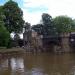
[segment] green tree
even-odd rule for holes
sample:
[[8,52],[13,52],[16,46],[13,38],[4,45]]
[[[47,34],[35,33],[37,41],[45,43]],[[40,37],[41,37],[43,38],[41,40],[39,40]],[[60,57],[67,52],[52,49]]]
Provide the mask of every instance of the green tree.
[[2,20],[6,18],[5,17],[3,13],[3,6],[0,6],[0,21],[4,21]]
[[17,3],[11,0],[7,2],[6,2],[3,7],[5,17],[4,22],[5,22],[5,26],[10,33],[13,32],[17,33],[21,33],[23,29],[24,23],[23,17],[23,13],[21,9],[19,7]]
[[0,46],[7,46],[10,38],[10,35],[6,28],[4,27],[4,23],[2,22],[0,22]]
[[38,34],[42,34],[43,32],[42,31],[43,25],[41,24],[37,24],[32,26],[32,30],[36,31]]
[[4,7],[0,6],[0,46],[7,46],[10,38],[10,35],[6,28],[5,29],[3,18],[4,20],[4,16],[2,11],[4,10],[2,8]]
[[57,16],[57,17],[53,19],[53,20],[59,34],[60,33],[71,32],[72,28],[71,30],[73,22],[71,18],[66,16]]
[[32,28],[32,29],[36,31],[37,33],[42,34],[42,35],[47,37],[48,36],[56,36],[57,34],[56,28],[53,22],[52,18],[49,14],[45,13],[42,14],[42,19],[40,24],[33,25]]
[[71,26],[71,32],[75,32],[75,19],[74,19]]
[[49,14],[45,13],[42,15],[43,30],[43,35],[48,36],[46,35],[51,36],[56,36],[57,32],[55,26],[54,26],[52,18]]

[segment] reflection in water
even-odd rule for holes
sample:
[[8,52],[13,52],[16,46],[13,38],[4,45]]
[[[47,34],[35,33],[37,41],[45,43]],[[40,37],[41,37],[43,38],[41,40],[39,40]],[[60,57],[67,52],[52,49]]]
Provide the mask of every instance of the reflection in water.
[[14,56],[8,56],[4,58],[1,58],[0,61],[0,75],[75,75],[75,54],[64,54],[60,55],[50,54],[42,54],[44,53],[35,55],[31,54],[17,55],[16,56],[12,55]]
[[[45,75],[41,69],[39,68],[34,68],[31,73],[31,75]],[[46,73],[46,75],[47,75],[47,74]]]
[[8,59],[6,59],[5,62],[0,63],[0,71],[2,71],[2,69],[5,70],[8,68]]
[[12,70],[11,75],[16,75],[16,73],[19,75],[21,72],[21,75],[24,75],[24,63],[22,58],[16,59],[17,58],[12,58],[10,62],[11,64],[11,72]]

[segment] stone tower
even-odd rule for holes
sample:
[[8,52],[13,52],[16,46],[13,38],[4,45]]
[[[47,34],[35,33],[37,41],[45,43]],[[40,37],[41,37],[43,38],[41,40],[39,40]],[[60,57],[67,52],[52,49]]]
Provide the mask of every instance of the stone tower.
[[29,45],[31,41],[31,27],[29,23],[25,23],[24,32],[23,34],[24,46]]

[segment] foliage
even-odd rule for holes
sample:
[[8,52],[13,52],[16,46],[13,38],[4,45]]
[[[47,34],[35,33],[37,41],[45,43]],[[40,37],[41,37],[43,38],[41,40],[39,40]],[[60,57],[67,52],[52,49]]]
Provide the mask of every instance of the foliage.
[[72,23],[73,23],[72,19],[70,17],[64,16],[59,16],[53,19],[53,20],[59,34],[60,33],[71,32]]
[[13,32],[18,33],[22,32],[24,23],[24,21],[22,17],[23,17],[23,13],[21,9],[19,8],[17,3],[11,0],[7,2],[6,2],[3,7],[5,17],[4,22],[5,22],[5,26],[10,33]]
[[72,22],[71,28],[71,32],[75,32],[75,18]]
[[43,35],[44,35],[48,36],[46,35],[52,36],[56,36],[57,34],[57,32],[55,26],[54,26],[52,18],[49,14],[45,13],[42,15],[43,28]]
[[57,34],[56,28],[55,27],[53,23],[52,17],[48,14],[47,13],[43,13],[42,16],[42,24],[33,25],[32,28],[34,30],[39,34],[42,34],[44,36],[56,36]]
[[6,17],[3,15],[3,6],[0,6],[0,46],[7,46],[9,41],[10,35],[6,28],[5,28],[3,19]]
[[32,30],[36,31],[38,34],[42,34],[43,32],[42,31],[43,25],[41,24],[36,24],[38,25],[33,25],[32,28]]
[[11,38],[10,37],[8,43],[7,48],[12,48],[14,46],[13,41],[15,41]]
[[[0,46],[7,46],[9,41],[10,35],[6,28],[4,26],[4,22],[0,20]],[[1,17],[0,16],[0,18],[1,18]]]
[[0,21],[4,21],[2,20],[6,18],[5,17],[3,13],[3,6],[0,6]]

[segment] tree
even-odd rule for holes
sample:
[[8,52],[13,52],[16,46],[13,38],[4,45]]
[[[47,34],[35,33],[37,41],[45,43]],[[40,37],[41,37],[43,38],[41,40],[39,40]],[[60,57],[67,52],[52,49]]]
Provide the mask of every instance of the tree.
[[[58,40],[58,36],[55,25],[54,24],[52,18],[49,14],[45,13],[42,15],[42,20],[43,26],[42,30],[43,34],[43,45],[46,49],[46,51],[54,51],[53,50],[53,48],[56,43],[57,45],[59,41]],[[50,50],[50,49],[51,49],[52,50]]]
[[7,46],[10,38],[10,35],[6,28],[5,29],[3,18],[4,20],[4,16],[2,11],[2,9],[3,11],[2,6],[0,6],[0,46]]
[[73,20],[71,21],[73,21],[71,27],[71,32],[75,32],[75,19]]
[[4,22],[5,22],[5,26],[10,33],[13,32],[18,33],[22,32],[24,24],[23,15],[23,13],[21,9],[19,8],[17,3],[11,0],[7,2],[6,2],[3,7],[5,17]]
[[38,34],[42,34],[43,32],[42,31],[43,25],[41,24],[37,24],[32,26],[32,30],[36,31]]
[[7,46],[10,38],[10,35],[6,28],[4,27],[4,23],[2,22],[0,22],[0,46]]
[[56,36],[57,33],[56,30],[55,26],[54,26],[52,18],[49,14],[45,13],[42,15],[43,30],[43,35],[48,36]]
[[60,33],[71,32],[72,23],[73,23],[72,19],[70,17],[64,16],[57,16],[57,17],[53,19],[53,20],[59,34]]
[[49,14],[45,13],[43,13],[42,16],[42,21],[41,19],[42,23],[35,25],[32,26],[32,29],[36,31],[38,34],[42,34],[44,37],[51,36],[56,36],[57,34],[57,32],[53,22],[52,18]]

